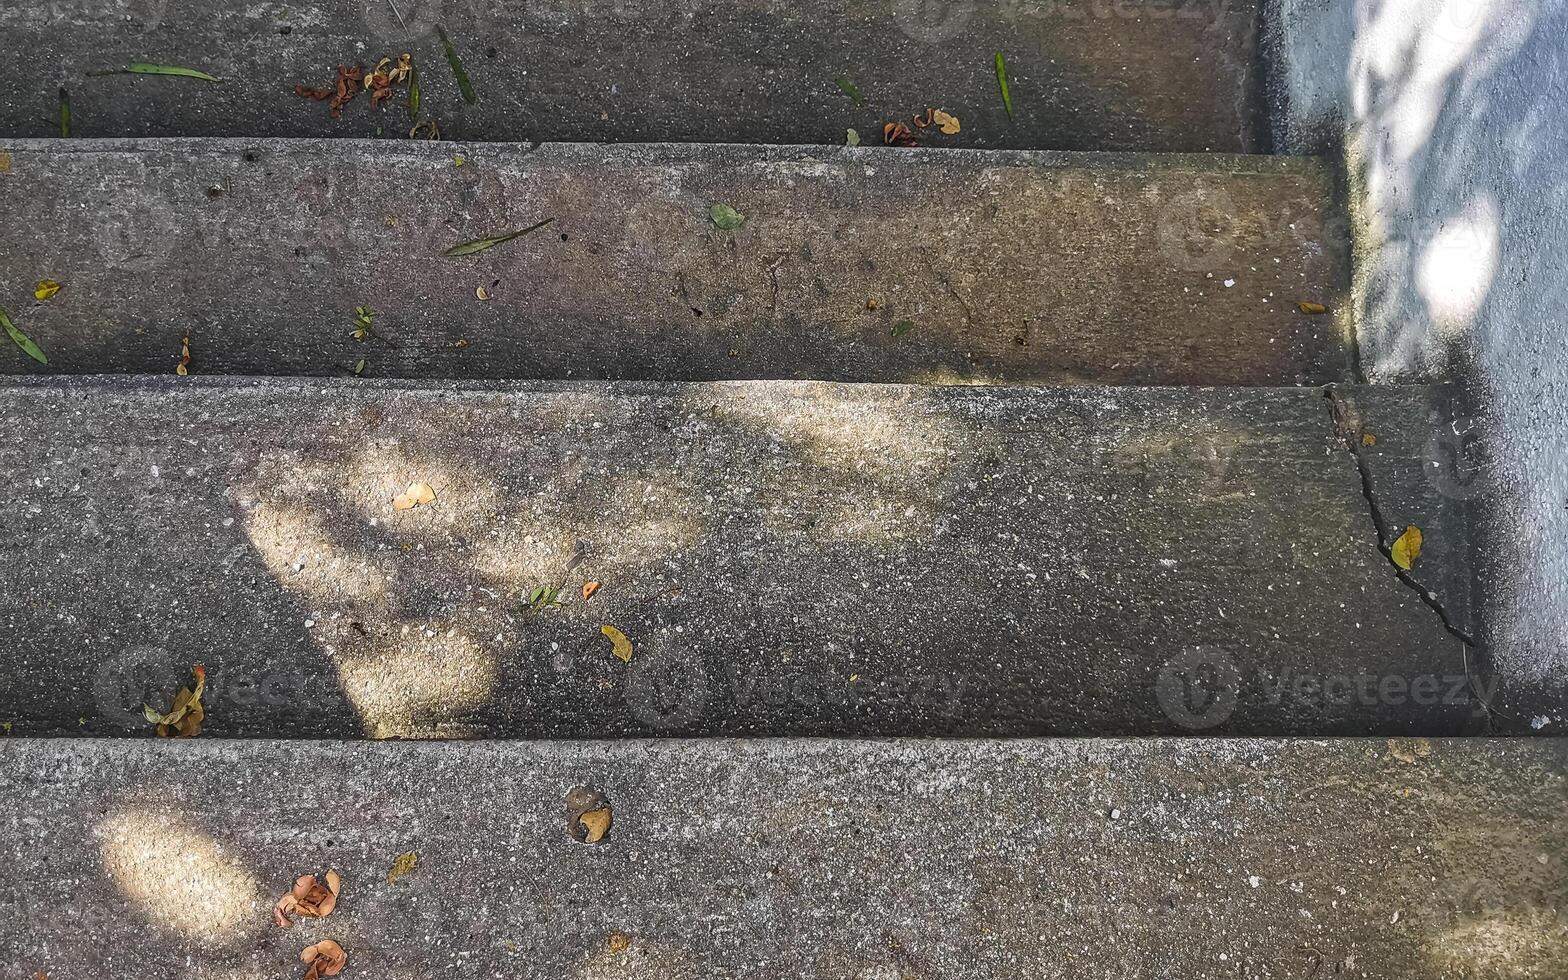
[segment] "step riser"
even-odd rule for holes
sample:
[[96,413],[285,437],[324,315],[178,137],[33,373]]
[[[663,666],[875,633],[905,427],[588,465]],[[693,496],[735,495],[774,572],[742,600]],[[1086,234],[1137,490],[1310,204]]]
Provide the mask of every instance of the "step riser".
[[[422,110],[448,138],[473,140],[668,141],[843,144],[848,126],[880,141],[883,123],[942,106],[961,116],[962,132],[930,142],[949,146],[1257,152],[1263,147],[1253,2],[1064,2],[1034,5],[992,3],[848,5],[811,0],[525,4],[403,0],[406,32],[385,2],[335,0],[296,10],[215,3],[170,5],[164,0],[64,0],[46,5],[10,5],[0,12],[0,62],[12,66],[0,80],[0,132],[18,136],[57,136],[57,86],[70,86],[75,135],[101,137],[187,135],[293,136],[403,135],[412,124],[402,95],[377,112],[363,94],[333,120],[326,105],[295,96],[294,85],[330,86],[337,66],[410,51],[421,72]],[[194,67],[226,79],[222,86],[185,79],[86,76],[135,61]],[[476,90],[477,104],[464,103],[435,31],[438,19],[449,32]],[[997,84],[994,57],[999,48],[1007,58],[1016,118],[1009,120]],[[865,105],[859,105],[836,84],[842,78],[854,85]]]
[[[0,399],[17,439],[0,452],[16,488],[0,505],[6,527],[42,529],[0,542],[9,581],[0,609],[9,637],[0,715],[27,731],[145,732],[141,701],[165,702],[197,661],[213,673],[212,735],[587,737],[644,734],[988,734],[1173,732],[1436,733],[1465,731],[1472,717],[1460,650],[1379,553],[1353,461],[1333,443],[1326,402],[1316,390],[984,389],[782,384],[517,386],[501,389],[292,382],[227,384],[177,379],[12,386]],[[1352,393],[1401,478],[1379,486],[1388,520],[1418,523],[1428,535],[1420,572],[1463,622],[1469,570],[1465,516],[1410,467],[1428,437],[1428,391],[1360,389]],[[515,609],[537,585],[562,584],[567,605],[530,618]],[[392,497],[421,479],[436,488],[435,504],[398,514]],[[615,660],[600,625],[621,627],[636,644],[631,665]],[[1194,678],[1236,692],[1235,704],[1216,704],[1187,686]],[[578,592],[589,579],[604,585],[586,604]]]
[[[177,143],[12,144],[0,187],[1,260],[23,287],[46,277],[66,284],[52,302],[29,306],[25,288],[0,300],[51,356],[48,369],[20,356],[3,359],[7,371],[169,373],[188,334],[197,374],[341,375],[364,358],[366,375],[384,377],[742,379],[1283,385],[1347,380],[1351,361],[1335,317],[1300,315],[1297,300],[1334,303],[1348,276],[1326,172],[1316,161],[1266,158],[726,147],[443,146],[377,143],[194,141]],[[555,221],[534,235],[465,259],[442,256],[450,246],[529,226],[547,217]],[[353,341],[353,310],[371,305],[386,343]],[[717,229],[707,212],[722,201],[748,216],[735,232]]]
[[[1568,885],[1560,864],[1568,846],[1568,742],[1540,740],[1286,742],[1211,740],[968,743],[710,742],[460,745],[0,741],[0,849],[8,855],[13,913],[0,920],[0,955],[20,976],[161,977],[172,962],[199,976],[297,976],[299,949],[327,935],[344,945],[352,975],[397,978],[442,975],[458,963],[471,976],[857,978],[1356,976],[1552,977],[1568,954]],[[301,873],[341,872],[343,896],[330,919],[277,929],[270,907]],[[591,847],[567,838],[565,796],[576,785],[601,790],[614,814],[607,843]],[[416,867],[393,885],[384,880],[396,854],[415,851]],[[611,935],[626,937],[629,949],[611,953]]]

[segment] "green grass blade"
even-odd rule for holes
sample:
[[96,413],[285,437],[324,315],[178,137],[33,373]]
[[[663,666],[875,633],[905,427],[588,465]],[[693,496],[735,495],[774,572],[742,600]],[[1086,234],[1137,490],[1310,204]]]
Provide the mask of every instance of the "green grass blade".
[[470,104],[477,104],[477,95],[463,66],[456,49],[442,25],[437,25],[438,34],[444,50],[445,56],[456,78],[460,91],[465,101]]
[[410,73],[407,101],[407,108],[410,121],[417,123],[422,99],[418,69],[416,66]]
[[99,77],[120,74],[133,74],[184,77],[218,83],[220,79],[201,71],[183,67],[138,62],[119,68],[86,73],[92,77]]
[[5,311],[0,308],[0,324],[13,342],[32,358],[42,364],[48,365],[47,357],[32,339],[15,326]]
[[836,80],[837,87],[858,106],[863,106],[866,102],[854,84],[846,78],[840,78]]
[[1008,82],[1004,54],[998,50],[995,54],[995,66],[997,79],[1002,99],[1008,116],[1011,121],[1014,117],[1014,111]]
[[59,87],[59,128],[61,138],[69,138],[71,134],[71,106],[67,88]]
[[475,254],[524,236],[553,222],[553,216],[526,228],[493,238],[481,239],[460,244],[446,250],[443,254],[449,257],[459,257]]

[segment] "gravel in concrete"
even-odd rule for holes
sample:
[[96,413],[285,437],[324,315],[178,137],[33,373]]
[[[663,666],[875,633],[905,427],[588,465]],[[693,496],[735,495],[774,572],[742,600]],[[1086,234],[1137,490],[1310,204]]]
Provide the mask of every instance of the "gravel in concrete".
[[[933,146],[1254,152],[1263,149],[1260,73],[1254,45],[1256,2],[1060,0],[1048,3],[786,0],[543,0],[396,0],[401,22],[385,0],[332,0],[304,5],[144,0],[57,0],[46,4],[6,4],[0,15],[0,132],[18,136],[57,136],[58,87],[70,88],[76,136],[404,136],[412,123],[403,95],[375,112],[363,94],[335,120],[325,104],[294,95],[295,85],[331,87],[339,63],[366,65],[408,51],[421,72],[421,117],[436,120],[444,137],[466,140],[669,141],[844,144],[848,127],[879,142],[884,123],[943,107],[961,118],[961,132],[948,137],[924,131]],[[181,78],[89,74],[133,62],[187,66],[221,77],[221,85]],[[475,102],[464,101],[438,39],[443,24],[474,88]],[[1005,55],[1014,111],[1010,119],[998,90],[996,52]]]
[[[325,937],[338,941],[350,956],[346,977],[422,980],[431,976],[607,978],[831,978],[1148,977],[1556,980],[1568,955],[1568,744],[1560,740],[1188,740],[871,742],[825,740],[532,743],[283,743],[0,740],[0,856],[8,868],[0,883],[0,956],[15,976],[130,978],[178,974],[208,980],[300,976],[299,950]],[[343,897],[331,917],[277,929],[271,907],[300,874],[342,873]],[[586,846],[567,835],[567,797],[577,787],[603,792],[614,819],[604,844]],[[418,864],[395,884],[385,878],[397,855],[413,850]]]
[[[349,371],[363,358],[369,376],[483,378],[813,379],[817,380],[1277,384],[1349,380],[1352,359],[1335,317],[1301,315],[1298,300],[1334,304],[1349,279],[1325,170],[1314,160],[1291,158],[723,146],[458,145],[345,141],[68,141],[0,143],[11,164],[0,176],[0,263],[13,271],[14,292],[0,299],[50,355],[47,370],[20,355],[3,359],[6,371],[168,372],[188,334],[205,373],[324,375]],[[465,259],[442,256],[449,247],[552,220],[531,236]],[[383,343],[351,339],[355,307],[371,306]],[[718,229],[708,213],[719,202],[746,215],[738,230]],[[30,305],[30,285],[47,277],[64,285],[49,303]]]
[[[1327,402],[1315,389],[932,388],[804,383],[422,385],[367,381],[175,379],[14,382],[0,393],[9,436],[0,450],[11,488],[0,503],[4,653],[0,716],[21,732],[147,732],[142,703],[164,706],[197,661],[210,668],[209,732],[261,736],[609,736],[644,734],[997,734],[1173,732],[1441,734],[1467,730],[1473,709],[1462,650],[1381,555],[1354,463],[1332,435]],[[1417,455],[1429,432],[1432,390],[1347,389],[1378,441],[1373,463],[1387,521],[1426,531],[1418,573],[1465,620],[1470,571],[1465,513],[1422,481]],[[399,512],[394,498],[424,481],[435,501]],[[542,585],[559,588],[561,605],[519,610]],[[613,657],[606,623],[632,639],[631,663]]]

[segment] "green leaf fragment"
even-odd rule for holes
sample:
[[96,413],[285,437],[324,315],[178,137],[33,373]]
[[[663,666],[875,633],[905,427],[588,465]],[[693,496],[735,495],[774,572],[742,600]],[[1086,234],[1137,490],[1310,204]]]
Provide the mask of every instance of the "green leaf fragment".
[[0,308],[0,326],[3,326],[10,339],[27,354],[39,363],[47,365],[48,361],[46,356],[34,341],[14,325],[7,312]]
[[915,327],[915,323],[910,320],[901,320],[892,327],[890,332],[892,337],[899,337],[909,332]]
[[353,374],[357,377],[362,376],[366,365],[366,359],[360,358],[357,362],[353,370]]
[[477,104],[477,95],[463,66],[456,49],[442,25],[437,25],[437,30],[447,60],[456,78],[461,93],[465,101],[470,104]]
[[745,215],[726,204],[714,204],[710,209],[710,217],[715,226],[723,230],[733,230],[745,222]]
[[461,257],[484,251],[528,234],[553,222],[552,216],[526,228],[497,237],[475,240],[458,245],[448,249],[443,254],[449,257]]
[[995,62],[996,74],[1000,92],[1009,119],[1013,120],[1014,112],[1010,92],[1004,55],[998,50],[995,54]]
[[852,147],[860,145],[861,141],[860,135],[856,129],[850,128],[846,132],[846,145]]
[[837,87],[858,106],[863,106],[865,101],[854,84],[847,79],[843,78],[836,79]]
[[59,90],[59,128],[61,138],[69,138],[71,134],[71,108],[69,94],[66,88],[62,86]]
[[422,95],[420,85],[418,68],[414,67],[410,73],[407,100],[407,110],[410,121],[417,123],[420,111]]
[[121,68],[87,73],[91,76],[98,77],[119,74],[133,74],[184,77],[219,83],[219,78],[205,72],[184,67],[137,62]]

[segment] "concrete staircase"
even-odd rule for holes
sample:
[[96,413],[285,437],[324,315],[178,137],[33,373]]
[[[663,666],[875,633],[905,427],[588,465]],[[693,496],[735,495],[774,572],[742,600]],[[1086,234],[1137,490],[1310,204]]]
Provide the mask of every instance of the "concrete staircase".
[[[288,976],[308,942],[333,937],[351,954],[346,976],[785,977],[1557,977],[1568,952],[1568,744],[1527,735],[1529,719],[1495,711],[1470,499],[1447,481],[1431,446],[1467,403],[1455,385],[1361,385],[1346,295],[1353,274],[1347,208],[1327,160],[1269,155],[1258,10],[1249,4],[719,3],[528,4],[328,2],[307,8],[65,0],[0,12],[0,305],[49,358],[3,360],[1,664],[0,811],[0,966],[19,977]],[[421,107],[356,98],[338,118],[292,89],[406,50],[419,70]],[[279,932],[267,907],[297,876],[330,867],[349,882],[338,913]],[[164,707],[198,662],[208,671],[200,738],[156,740],[141,706]],[[963,122],[955,135],[917,127],[921,147],[881,146],[882,125],[941,106]],[[583,842],[581,790],[615,814],[604,841]],[[134,63],[180,65],[223,79],[98,73]],[[1411,525],[1426,539],[1413,569],[1395,567],[1390,546]],[[546,222],[529,235],[465,256],[451,248]],[[438,121],[441,141],[404,138],[421,119]],[[413,851],[415,870],[389,883],[394,856]]]

